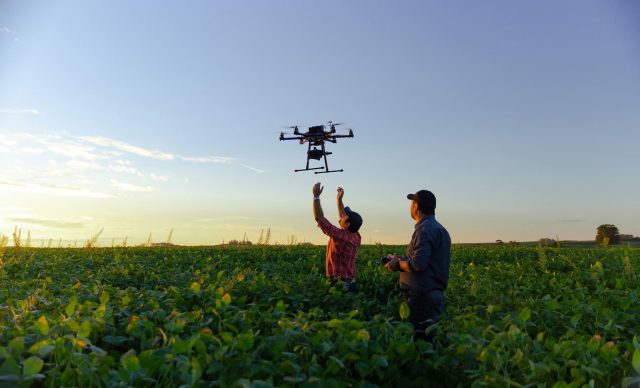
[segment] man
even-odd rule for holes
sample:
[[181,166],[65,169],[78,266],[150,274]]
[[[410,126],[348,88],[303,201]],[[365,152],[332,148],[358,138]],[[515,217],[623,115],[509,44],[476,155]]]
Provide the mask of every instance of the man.
[[326,251],[326,275],[331,281],[332,285],[339,281],[343,281],[351,292],[356,292],[356,286],[355,280],[356,270],[356,265],[355,261],[357,252],[361,244],[361,236],[358,232],[363,222],[362,218],[358,213],[354,212],[348,207],[344,207],[342,200],[344,195],[344,191],[340,186],[337,190],[337,203],[339,218],[339,228],[331,224],[324,216],[320,201],[320,196],[323,190],[319,182],[313,186],[313,209],[314,217],[319,227],[325,235],[330,236]]
[[450,262],[451,240],[448,232],[435,218],[436,199],[434,194],[427,190],[421,190],[416,193],[407,195],[410,202],[410,213],[415,222],[415,229],[405,257],[397,256],[387,256],[390,260],[385,266],[389,271],[400,271],[400,286],[407,298],[407,303],[410,310],[409,321],[414,325],[414,340],[423,339],[432,343],[434,336],[433,332],[426,334],[425,330],[429,326],[437,322],[444,309],[445,303],[445,291],[448,283]]

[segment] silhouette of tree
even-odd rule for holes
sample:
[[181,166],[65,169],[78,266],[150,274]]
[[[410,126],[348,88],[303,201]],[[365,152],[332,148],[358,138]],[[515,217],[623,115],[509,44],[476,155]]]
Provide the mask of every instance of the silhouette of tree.
[[612,224],[601,224],[597,229],[597,233],[595,238],[596,244],[602,244],[605,240],[605,238],[608,238],[608,244],[620,244],[620,236],[618,228]]

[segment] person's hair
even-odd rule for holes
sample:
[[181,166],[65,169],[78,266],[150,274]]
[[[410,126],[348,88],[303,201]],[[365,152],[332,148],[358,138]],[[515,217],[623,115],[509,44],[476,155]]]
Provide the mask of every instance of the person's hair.
[[434,207],[430,207],[425,204],[422,204],[418,202],[416,202],[418,206],[418,208],[423,214],[428,215],[435,215],[435,209]]

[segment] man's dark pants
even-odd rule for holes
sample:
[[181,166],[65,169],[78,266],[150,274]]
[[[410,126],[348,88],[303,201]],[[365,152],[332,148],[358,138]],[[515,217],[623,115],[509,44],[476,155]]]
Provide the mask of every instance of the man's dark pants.
[[424,291],[420,290],[409,290],[404,291],[410,311],[408,319],[414,326],[414,340],[422,339],[429,342],[433,342],[435,332],[433,331],[426,333],[426,329],[430,326],[439,321],[440,315],[444,312],[445,300],[444,292],[441,290]]

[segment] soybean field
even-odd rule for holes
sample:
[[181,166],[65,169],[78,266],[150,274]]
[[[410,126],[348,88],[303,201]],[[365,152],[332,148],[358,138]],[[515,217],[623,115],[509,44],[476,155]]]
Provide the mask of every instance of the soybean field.
[[640,379],[640,248],[601,248],[585,249],[541,247],[454,246],[443,321],[431,328],[437,333],[434,345],[412,340],[412,327],[405,322],[408,311],[398,286],[398,274],[386,271],[378,262],[381,254],[404,254],[403,246],[363,245],[357,259],[357,294],[348,293],[339,286],[331,288],[324,277],[324,246],[252,246],[62,249],[6,248],[0,260],[0,385],[25,387],[92,386],[236,386],[240,387],[299,386],[333,387],[418,386],[546,386],[567,387],[594,386],[638,386]]

